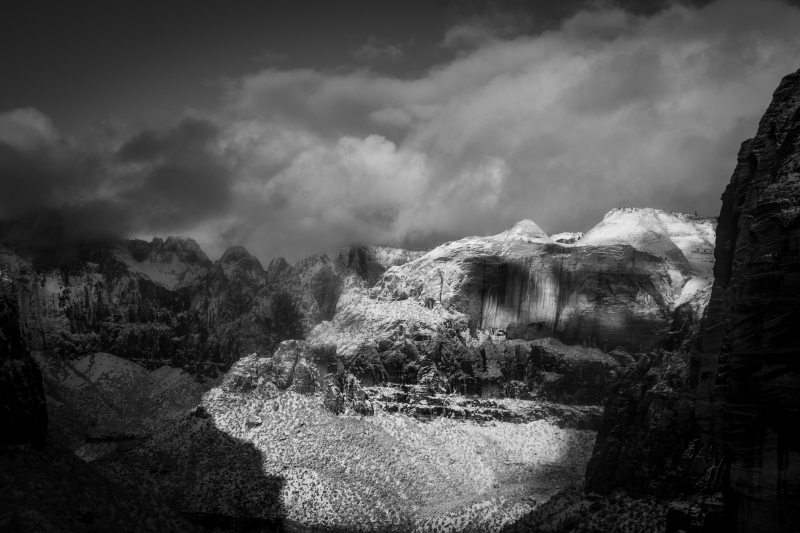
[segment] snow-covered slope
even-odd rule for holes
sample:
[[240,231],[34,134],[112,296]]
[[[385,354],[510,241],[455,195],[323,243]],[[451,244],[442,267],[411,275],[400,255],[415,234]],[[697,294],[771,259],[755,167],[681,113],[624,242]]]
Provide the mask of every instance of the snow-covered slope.
[[628,244],[638,249],[666,259],[681,271],[674,281],[684,283],[680,294],[675,301],[675,305],[679,305],[690,300],[699,291],[713,283],[714,243],[716,232],[716,219],[666,211],[652,208],[623,208],[613,210],[606,214],[603,220],[588,232],[584,236],[577,244],[581,246],[594,246],[616,244]]

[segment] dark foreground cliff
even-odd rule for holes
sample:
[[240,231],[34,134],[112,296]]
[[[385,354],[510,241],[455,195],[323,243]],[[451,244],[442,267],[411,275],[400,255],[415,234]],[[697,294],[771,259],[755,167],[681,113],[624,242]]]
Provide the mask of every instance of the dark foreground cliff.
[[716,245],[715,284],[692,361],[692,385],[696,400],[694,412],[703,437],[719,445],[727,471],[723,478],[726,514],[740,531],[800,531],[800,440],[796,426],[800,418],[800,278],[800,71],[783,78],[754,138],[742,145],[736,170],[724,194]]
[[606,400],[604,418],[585,477],[586,497],[566,491],[515,526],[534,531],[603,531],[625,517],[626,531],[651,531],[647,516],[659,515],[658,530],[670,532],[761,531],[800,532],[800,441],[795,427],[800,419],[800,244],[800,71],[783,78],[754,138],[743,143],[732,179],[724,194],[716,236],[714,281],[710,302],[700,325],[688,325],[697,332],[693,348],[682,352],[651,353],[617,383]]

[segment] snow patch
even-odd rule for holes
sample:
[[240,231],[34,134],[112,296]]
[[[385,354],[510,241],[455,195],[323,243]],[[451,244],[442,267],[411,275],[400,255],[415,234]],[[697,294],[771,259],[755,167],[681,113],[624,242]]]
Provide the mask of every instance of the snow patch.
[[686,268],[691,274],[709,282],[713,280],[714,249],[716,228],[716,220],[651,208],[624,208],[611,210],[599,224],[590,230],[578,243],[582,246],[593,246],[615,244],[628,244],[639,250],[674,261],[678,266]]
[[561,244],[572,244],[576,243],[581,240],[584,236],[584,232],[561,232],[551,235],[550,238],[555,242]]

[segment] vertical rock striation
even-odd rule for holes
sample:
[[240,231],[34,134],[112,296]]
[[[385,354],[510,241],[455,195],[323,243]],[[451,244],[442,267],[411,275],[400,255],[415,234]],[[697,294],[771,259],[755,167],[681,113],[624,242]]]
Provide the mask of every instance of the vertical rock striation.
[[241,247],[233,246],[213,263],[193,240],[179,237],[156,238],[151,241],[131,240],[94,246],[80,246],[63,253],[70,261],[42,262],[24,252],[3,247],[0,234],[0,267],[16,288],[22,339],[32,351],[46,352],[66,360],[104,351],[153,367],[167,364],[180,366],[194,372],[215,374],[218,366],[227,366],[245,353],[267,353],[276,348],[281,340],[303,338],[316,324],[333,316],[344,284],[370,285],[389,267],[420,256],[421,252],[374,246],[345,247],[334,261],[325,255],[309,256],[292,265],[276,258],[265,271],[258,259]]
[[781,81],[753,139],[743,142],[730,184],[725,191],[716,234],[714,278],[710,301],[700,325],[682,319],[679,307],[675,316],[680,328],[698,332],[691,353],[651,354],[615,386],[606,403],[604,419],[586,474],[586,489],[606,495],[620,488],[635,496],[650,494],[674,500],[667,515],[667,531],[800,531],[800,440],[795,427],[800,419],[800,252],[800,70]]
[[716,244],[715,283],[691,363],[697,421],[703,434],[719,443],[729,464],[729,488],[725,503],[727,514],[735,519],[738,531],[800,531],[800,441],[796,427],[800,417],[800,307],[800,71],[783,78],[754,138],[743,143],[732,179],[724,194]]

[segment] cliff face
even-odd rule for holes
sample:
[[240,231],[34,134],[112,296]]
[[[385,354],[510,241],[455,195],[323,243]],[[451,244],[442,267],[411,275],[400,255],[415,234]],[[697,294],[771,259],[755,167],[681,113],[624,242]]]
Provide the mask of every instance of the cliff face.
[[0,445],[31,444],[42,447],[46,441],[48,421],[41,373],[24,346],[20,331],[16,293],[10,279],[0,269],[0,424],[1,430]]
[[[467,238],[445,244],[400,265],[390,266],[371,289],[363,283],[346,286],[332,319],[315,327],[308,338],[314,343],[335,344],[349,369],[368,384],[388,382],[415,384],[424,376],[437,375],[458,392],[488,396],[533,396],[578,403],[600,401],[613,377],[634,358],[626,355],[624,364],[608,356],[599,363],[593,348],[638,351],[681,341],[702,313],[711,280],[710,266],[715,220],[649,209],[628,209],[611,211],[601,224],[574,243],[555,243],[534,223],[527,220],[496,236]],[[558,342],[543,346],[537,341],[553,338],[573,347],[566,348]]]
[[523,221],[508,231],[492,237],[464,239],[443,245],[420,258],[388,271],[380,282],[378,298],[399,300],[411,297],[430,307],[438,304],[466,315],[473,329],[502,329],[507,337],[528,339],[555,336],[568,343],[587,343],[610,349],[617,345],[632,349],[647,348],[660,341],[671,324],[673,310],[711,282],[710,268],[714,224],[712,220],[648,209],[614,210],[599,225],[573,244],[555,243],[531,221]]
[[16,285],[23,338],[32,350],[56,354],[67,359],[97,352],[109,352],[153,367],[167,362],[202,372],[213,372],[216,365],[227,365],[246,353],[271,351],[283,339],[303,337],[317,323],[333,316],[344,278],[351,277],[361,283],[380,275],[390,264],[400,264],[410,252],[382,247],[361,246],[343,250],[335,261],[323,255],[308,257],[291,266],[282,260],[275,260],[266,271],[257,259],[240,246],[228,249],[218,261],[212,262],[192,239],[170,237],[149,242],[134,240],[104,246],[78,249],[68,264],[44,266],[0,245],[0,265]]
[[193,530],[182,518],[147,491],[124,487],[110,481],[48,437],[48,414],[41,372],[29,353],[20,326],[16,288],[5,269],[0,269],[0,428],[0,494],[0,514],[3,531],[111,531],[128,532],[152,530],[156,523],[159,531],[182,532]]
[[800,71],[783,79],[752,140],[743,143],[731,182],[724,193],[716,245],[715,284],[692,361],[692,377],[697,399],[695,413],[702,433],[720,443],[729,464],[729,496],[725,508],[734,515],[739,530],[800,531],[800,446],[795,425],[800,418],[800,342],[796,328],[800,321]]
[[742,145],[736,169],[725,192],[717,229],[713,289],[701,324],[685,323],[688,331],[696,330],[696,341],[691,353],[658,355],[616,384],[606,402],[605,416],[586,475],[586,489],[607,494],[620,487],[635,495],[654,494],[675,500],[668,514],[667,531],[707,531],[730,530],[799,531],[800,523],[800,445],[795,428],[800,412],[800,345],[796,328],[800,321],[800,71],[783,79],[753,138]]

